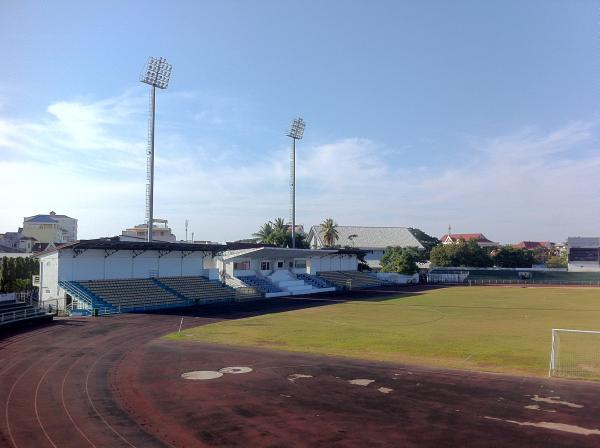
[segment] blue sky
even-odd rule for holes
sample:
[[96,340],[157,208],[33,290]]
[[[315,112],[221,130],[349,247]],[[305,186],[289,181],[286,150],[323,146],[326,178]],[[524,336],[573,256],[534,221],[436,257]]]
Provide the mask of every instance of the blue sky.
[[263,221],[288,214],[288,141],[284,135],[291,119],[301,114],[308,126],[298,149],[297,221],[309,226],[331,216],[341,225],[415,226],[439,237],[451,223],[455,232],[481,231],[494,241],[561,240],[570,235],[598,235],[600,188],[596,179],[599,167],[599,1],[407,2],[237,1],[54,2],[4,0],[0,5],[0,37],[3,59],[0,75],[0,172],[4,180],[0,195],[0,232],[15,229],[26,215],[53,210],[79,218],[81,238],[111,235],[144,219],[147,88],[137,80],[148,56],[164,56],[174,65],[170,89],[158,92],[156,189],[155,217],[167,218],[180,238],[186,217],[196,238],[222,241],[248,237]]

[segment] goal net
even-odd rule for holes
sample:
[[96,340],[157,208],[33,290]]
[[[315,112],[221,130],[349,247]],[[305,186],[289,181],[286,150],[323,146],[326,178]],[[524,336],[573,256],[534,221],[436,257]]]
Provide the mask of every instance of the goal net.
[[590,331],[566,329],[552,329],[552,348],[550,358],[549,376],[554,376],[578,378],[600,379],[600,331]]

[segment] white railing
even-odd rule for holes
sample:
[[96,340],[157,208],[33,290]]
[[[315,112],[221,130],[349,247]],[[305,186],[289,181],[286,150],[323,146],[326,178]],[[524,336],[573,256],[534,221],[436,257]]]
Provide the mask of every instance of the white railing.
[[38,309],[24,309],[26,310],[7,311],[9,312],[0,313],[0,324],[17,321],[36,316],[46,313]]
[[5,294],[0,294],[0,302],[15,301],[16,299],[16,293],[3,293]]

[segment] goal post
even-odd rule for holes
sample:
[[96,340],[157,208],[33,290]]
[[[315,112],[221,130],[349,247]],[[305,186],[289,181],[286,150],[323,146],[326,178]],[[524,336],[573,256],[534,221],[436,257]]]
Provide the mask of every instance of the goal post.
[[565,329],[557,328],[559,329],[552,329],[552,344],[550,357],[549,376],[555,376],[577,378],[600,379],[600,331]]

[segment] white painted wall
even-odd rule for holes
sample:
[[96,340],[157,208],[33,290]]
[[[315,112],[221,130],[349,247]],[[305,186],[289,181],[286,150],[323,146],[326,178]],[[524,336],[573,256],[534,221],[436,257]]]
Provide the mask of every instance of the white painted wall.
[[59,265],[58,260],[58,253],[52,253],[40,259],[40,299],[43,301],[51,299],[55,299],[59,297],[58,278],[59,278],[58,269]]
[[358,261],[355,255],[331,255],[333,256],[317,257],[310,257],[307,261],[307,271],[311,274],[316,274],[317,272],[338,271],[354,271],[358,269]]
[[600,265],[598,262],[590,261],[574,261],[568,263],[568,272],[596,272],[600,271]]
[[132,251],[118,251],[106,257],[104,250],[90,249],[75,257],[72,250],[67,249],[55,252],[40,257],[40,296],[42,301],[61,299],[65,299],[65,292],[58,285],[59,281],[141,278],[148,278],[152,273],[161,276],[194,276],[207,275],[218,278],[218,272],[213,268],[212,273],[204,268],[204,264],[213,264],[211,255],[200,252],[194,252],[182,258],[182,252],[174,251],[159,257],[159,251],[147,251],[135,257]]

